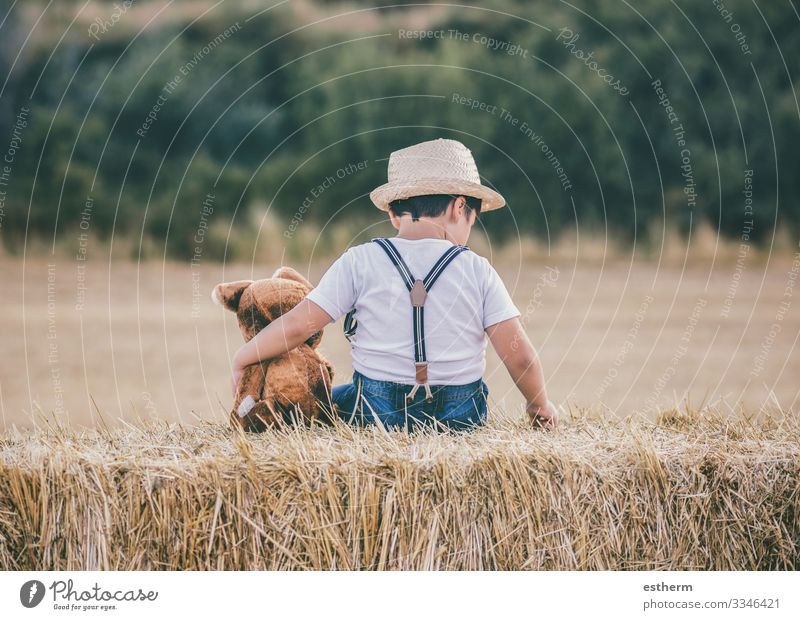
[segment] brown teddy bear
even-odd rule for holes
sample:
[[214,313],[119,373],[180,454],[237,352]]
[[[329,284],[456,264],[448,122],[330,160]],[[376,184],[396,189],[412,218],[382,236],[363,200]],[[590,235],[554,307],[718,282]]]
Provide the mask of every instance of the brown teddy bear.
[[[322,335],[321,330],[296,348],[278,357],[247,367],[238,386],[231,417],[231,423],[248,431],[263,432],[267,427],[283,422],[320,420],[329,423],[330,392],[334,368],[316,350]],[[211,299],[236,313],[244,339],[248,341],[271,322],[297,305],[313,287],[303,276],[290,267],[281,267],[269,278],[255,281],[247,280],[218,284],[213,290]]]

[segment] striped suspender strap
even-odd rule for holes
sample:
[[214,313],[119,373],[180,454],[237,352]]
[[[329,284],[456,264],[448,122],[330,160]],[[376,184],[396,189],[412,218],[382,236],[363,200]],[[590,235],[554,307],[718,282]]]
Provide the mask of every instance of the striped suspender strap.
[[357,323],[354,315],[356,310],[353,308],[345,315],[343,327],[344,334],[348,341],[352,340],[353,336],[355,335]]
[[469,249],[464,245],[454,245],[442,254],[423,280],[415,278],[396,248],[387,238],[377,238],[372,240],[380,245],[396,268],[409,291],[412,307],[415,368],[415,384],[406,399],[413,399],[419,387],[423,385],[428,399],[432,399],[432,393],[428,382],[427,367],[424,333],[424,305],[428,292],[444,270],[460,253]]

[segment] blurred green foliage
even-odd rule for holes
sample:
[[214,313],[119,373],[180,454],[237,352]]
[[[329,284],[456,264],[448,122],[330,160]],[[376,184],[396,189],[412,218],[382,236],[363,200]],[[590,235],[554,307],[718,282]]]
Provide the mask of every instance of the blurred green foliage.
[[[489,234],[500,240],[520,233],[550,240],[574,227],[600,230],[627,242],[665,224],[685,232],[705,219],[724,234],[738,239],[754,220],[749,238],[768,242],[776,225],[800,230],[799,113],[796,83],[800,50],[797,15],[788,2],[694,2],[578,3],[493,1],[470,7],[394,3],[394,8],[376,9],[373,3],[290,1],[260,13],[253,3],[228,0],[220,4],[140,1],[94,38],[87,32],[96,19],[110,19],[119,4],[94,2],[89,13],[80,12],[84,2],[65,2],[36,22],[46,4],[33,2],[10,9],[0,49],[0,68],[7,81],[0,97],[3,136],[12,136],[20,108],[31,109],[11,169],[0,232],[5,246],[20,248],[26,233],[49,238],[78,235],[83,217],[92,235],[154,240],[170,256],[191,259],[203,220],[203,203],[212,195],[205,257],[222,258],[253,251],[228,243],[238,235],[257,243],[286,244],[303,225],[325,230],[350,221],[368,239],[384,216],[369,203],[368,191],[385,181],[388,153],[413,143],[442,136],[463,141],[473,152],[485,182],[504,194],[511,210],[482,218]],[[671,124],[651,84],[659,78],[679,120]],[[744,211],[744,170],[753,169],[753,214]],[[681,155],[686,147],[697,201],[688,201]],[[411,39],[399,35],[400,28],[443,31],[442,38]],[[486,104],[494,113],[453,102],[454,93]],[[629,91],[623,96],[598,76],[599,67]],[[253,235],[265,211],[273,223],[267,234]],[[540,137],[537,145],[519,129],[523,122]],[[561,163],[569,188],[554,170],[552,156]],[[579,59],[576,50],[593,54],[594,68]],[[684,127],[685,148],[676,143],[676,125]],[[364,171],[346,172],[346,165],[367,162]],[[146,130],[140,132],[162,96],[163,100]]]

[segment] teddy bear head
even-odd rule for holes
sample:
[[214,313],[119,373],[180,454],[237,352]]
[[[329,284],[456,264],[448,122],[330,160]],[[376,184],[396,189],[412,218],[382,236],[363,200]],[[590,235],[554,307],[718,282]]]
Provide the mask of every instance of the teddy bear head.
[[[301,274],[289,267],[281,267],[269,278],[258,280],[242,280],[219,284],[212,290],[212,301],[236,313],[240,329],[245,340],[248,341],[267,325],[299,304],[313,287]],[[316,333],[305,343],[316,348],[321,338],[321,333]]]

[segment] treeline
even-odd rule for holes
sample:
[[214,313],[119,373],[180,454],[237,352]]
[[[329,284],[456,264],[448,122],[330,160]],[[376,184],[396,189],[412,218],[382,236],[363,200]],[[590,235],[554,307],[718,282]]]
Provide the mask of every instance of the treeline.
[[[521,234],[553,240],[566,230],[599,230],[621,240],[646,239],[666,226],[686,232],[705,219],[727,236],[758,242],[769,240],[776,225],[800,231],[798,64],[798,17],[789,2],[695,2],[577,3],[492,1],[468,8],[409,5],[377,10],[372,3],[292,1],[258,13],[234,0],[210,8],[205,3],[118,2],[104,3],[62,2],[42,16],[46,3],[16,3],[3,26],[0,49],[3,174],[0,178],[0,234],[5,247],[19,250],[27,234],[77,244],[88,235],[146,240],[175,258],[231,257],[229,240],[246,233],[257,243],[286,244],[306,226],[318,229],[345,223],[366,238],[382,216],[370,204],[367,192],[385,180],[388,153],[414,142],[439,137],[457,138],[472,149],[485,181],[506,196],[510,211],[486,216],[482,223],[497,240]],[[252,235],[265,211],[274,225],[266,235]]]

